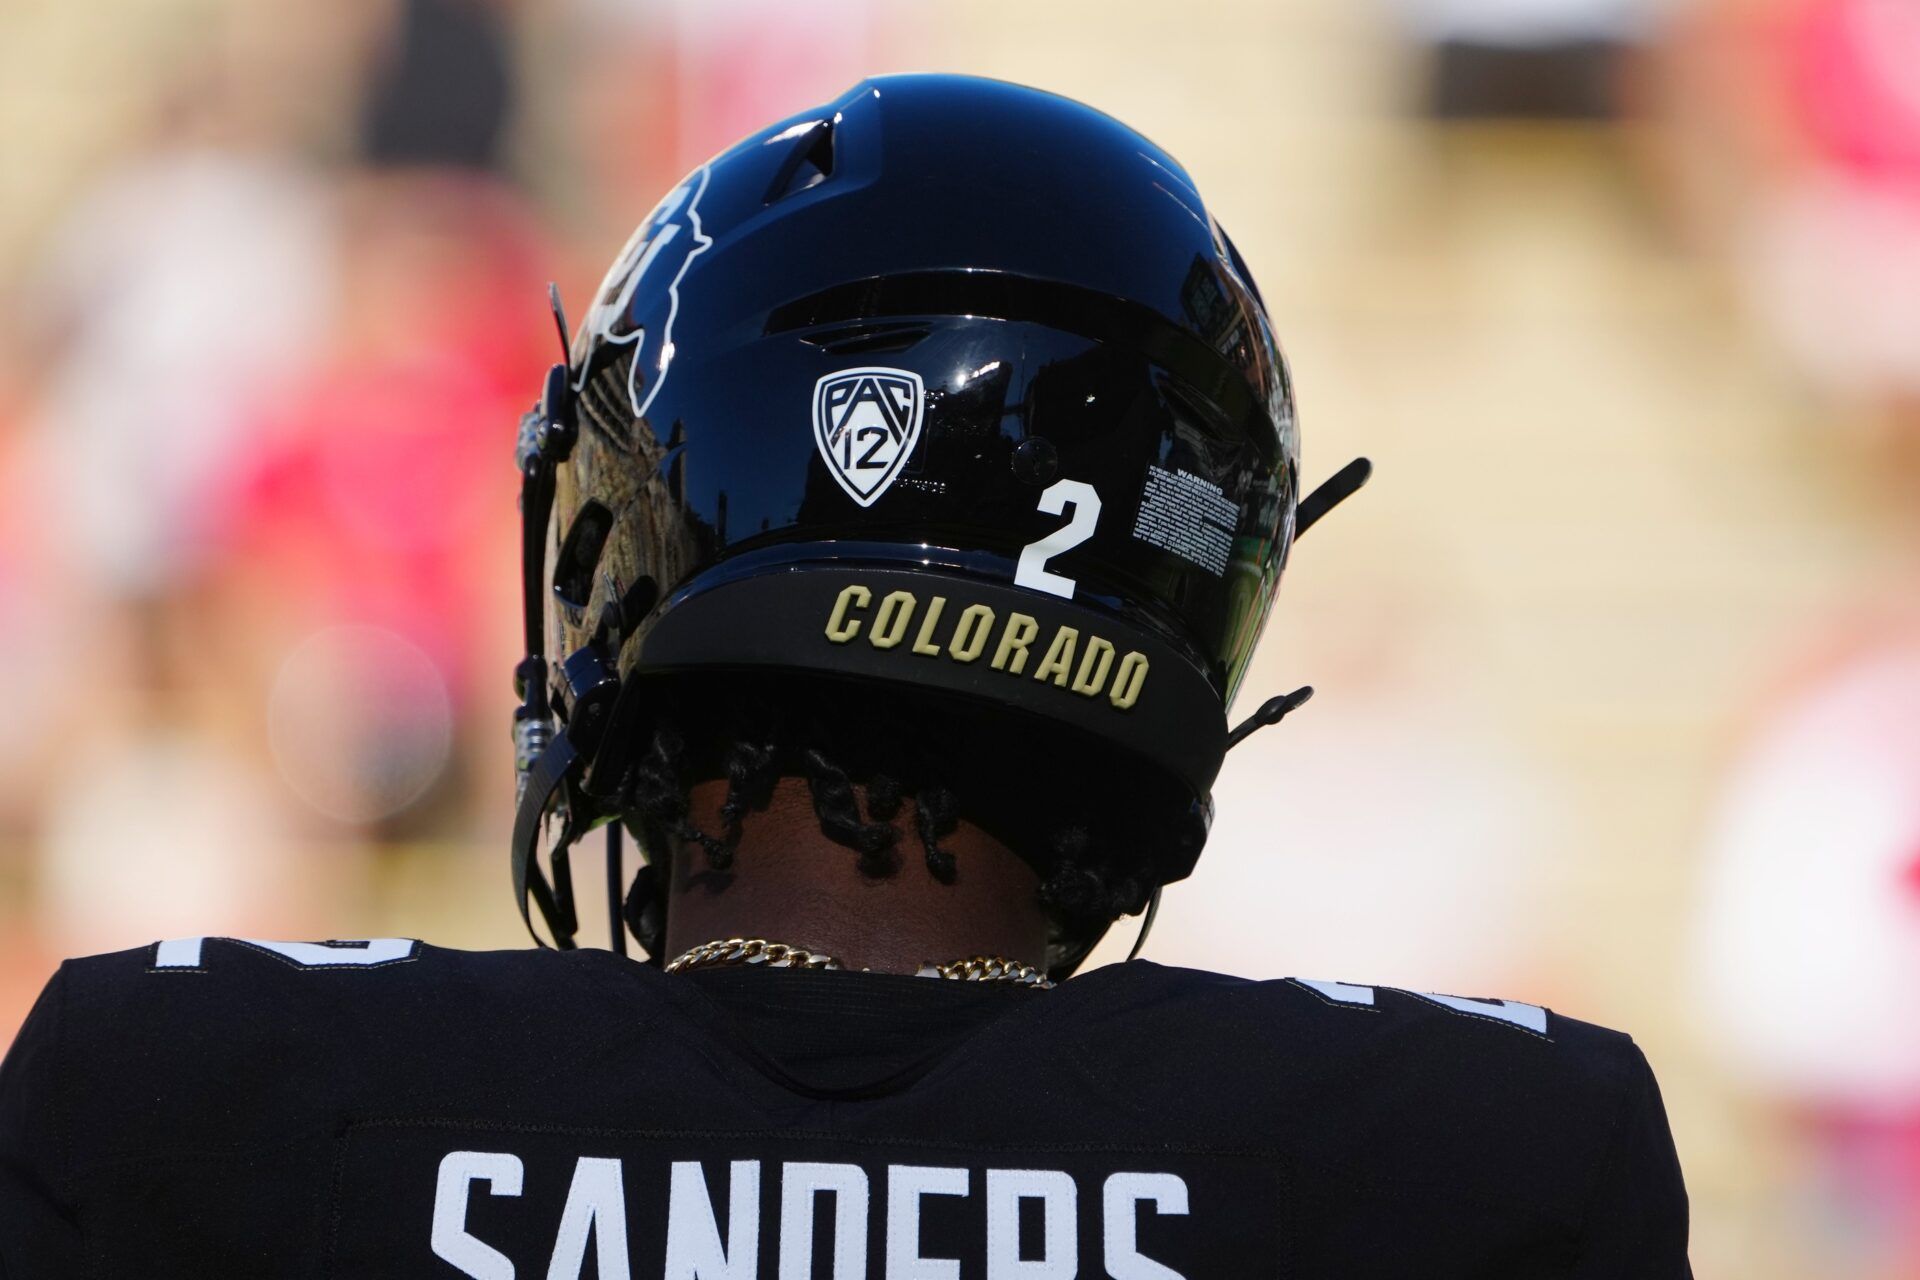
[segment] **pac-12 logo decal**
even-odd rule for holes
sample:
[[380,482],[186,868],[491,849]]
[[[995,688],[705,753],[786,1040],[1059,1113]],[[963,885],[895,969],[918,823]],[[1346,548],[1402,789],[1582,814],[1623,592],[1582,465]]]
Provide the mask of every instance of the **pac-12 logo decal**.
[[925,398],[923,382],[918,373],[886,367],[864,367],[835,372],[819,378],[813,393],[814,440],[832,475],[851,498],[863,507],[872,505],[896,479],[916,446],[921,433]]
[[[628,377],[629,400],[636,418],[643,418],[665,381],[674,354],[673,329],[679,306],[679,286],[694,258],[711,246],[712,238],[703,232],[699,204],[708,184],[709,170],[704,164],[670,192],[638,226],[605,277],[581,326],[571,358],[578,372],[573,390],[582,391],[587,376],[586,355],[596,338],[607,345],[633,345],[635,350]],[[666,314],[644,326],[634,313],[644,285],[649,296],[641,300],[641,311],[658,310],[657,294],[665,288]]]

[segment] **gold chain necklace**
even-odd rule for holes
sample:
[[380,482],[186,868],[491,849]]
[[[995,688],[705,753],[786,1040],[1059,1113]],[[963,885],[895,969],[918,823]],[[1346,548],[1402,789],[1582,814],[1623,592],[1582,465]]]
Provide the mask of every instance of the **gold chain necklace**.
[[[760,939],[731,938],[702,943],[682,953],[664,966],[666,973],[678,973],[700,968],[754,966],[783,969],[843,970],[845,966],[828,954],[786,944]],[[916,976],[963,981],[991,981],[1008,982],[1037,989],[1051,989],[1055,984],[1033,965],[996,956],[974,956],[946,963],[923,962]]]

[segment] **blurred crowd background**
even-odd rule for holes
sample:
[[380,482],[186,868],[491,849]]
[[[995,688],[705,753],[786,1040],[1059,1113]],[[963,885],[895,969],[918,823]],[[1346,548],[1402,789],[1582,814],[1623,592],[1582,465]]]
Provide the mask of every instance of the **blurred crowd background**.
[[1310,484],[1361,452],[1377,460],[1376,483],[1299,547],[1247,697],[1313,682],[1321,696],[1229,760],[1214,843],[1195,878],[1170,892],[1149,954],[1163,961],[1520,998],[1633,1030],[1659,1070],[1694,1196],[1698,1274],[1757,1280],[1913,1280],[1920,1275],[1920,4],[1907,0],[469,0],[0,0],[0,760],[0,1025],[14,1026],[59,957],[185,934],[309,937],[403,934],[472,947],[522,945],[507,885],[510,668],[516,658],[514,425],[556,348],[541,291],[551,277],[578,308],[636,220],[683,171],[738,136],[883,70],[967,70],[1050,87],[1111,110],[1183,159],[1255,268],[1296,371]]

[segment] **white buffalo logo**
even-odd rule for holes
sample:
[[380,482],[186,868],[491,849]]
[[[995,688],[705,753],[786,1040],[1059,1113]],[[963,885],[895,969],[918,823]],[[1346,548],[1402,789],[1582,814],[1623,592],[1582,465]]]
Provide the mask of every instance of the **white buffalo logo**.
[[[572,357],[576,370],[575,392],[583,389],[587,374],[587,357],[597,345],[633,345],[635,349],[628,379],[629,397],[635,418],[643,418],[664,383],[675,352],[673,329],[679,305],[679,286],[693,259],[713,244],[702,229],[699,202],[707,187],[710,172],[704,164],[670,192],[635,230],[602,283],[578,333]],[[642,326],[634,312],[643,284],[656,296],[663,283],[667,297],[666,314],[659,322]],[[651,311],[658,305],[653,297],[645,297],[640,310]]]
[[925,398],[922,378],[914,372],[885,367],[862,367],[821,376],[814,389],[812,415],[816,445],[831,474],[850,497],[861,506],[870,506],[896,479],[916,445],[921,431]]

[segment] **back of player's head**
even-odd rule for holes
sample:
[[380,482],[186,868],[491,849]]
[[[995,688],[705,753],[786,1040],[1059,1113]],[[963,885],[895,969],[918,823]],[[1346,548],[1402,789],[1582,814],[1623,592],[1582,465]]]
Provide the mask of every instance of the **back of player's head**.
[[[733,871],[742,825],[767,808],[780,778],[801,779],[825,840],[845,851],[842,859],[822,858],[817,874],[889,878],[920,866],[943,884],[969,872],[946,846],[961,821],[979,829],[1029,863],[1039,877],[1038,900],[1050,920],[1054,959],[1089,948],[1116,917],[1141,911],[1157,884],[1158,867],[1172,857],[1196,858],[1207,831],[1205,823],[1166,780],[1109,744],[1062,734],[987,705],[909,691],[868,698],[857,685],[787,673],[726,672],[658,684],[650,739],[635,765],[622,807],[656,864],[670,864],[676,852],[696,860],[687,874]],[[665,878],[644,883],[651,900],[632,902],[631,927],[651,953],[664,929]],[[695,820],[690,788],[705,780],[725,781],[717,820]]]
[[[1054,967],[1070,970],[1111,918],[1192,869],[1210,812],[1209,790],[1229,742],[1224,712],[1246,669],[1296,532],[1298,445],[1288,373],[1245,265],[1178,163],[1142,136],[1081,103],[970,76],[897,76],[865,81],[837,101],[771,126],[697,168],[642,222],[606,277],[523,433],[529,660],[521,666],[523,798],[515,861],[549,924],[573,923],[532,856],[541,817],[565,799],[567,837],[619,817],[656,836],[674,825],[670,790],[702,777],[733,779],[730,812],[745,812],[769,770],[805,773],[820,798],[869,779],[935,793],[924,856],[937,869],[941,792],[1009,831],[1069,915]],[[856,809],[824,802],[821,819],[852,848],[885,840]],[[1126,819],[1127,841],[1102,840],[1074,816],[1094,798]]]

